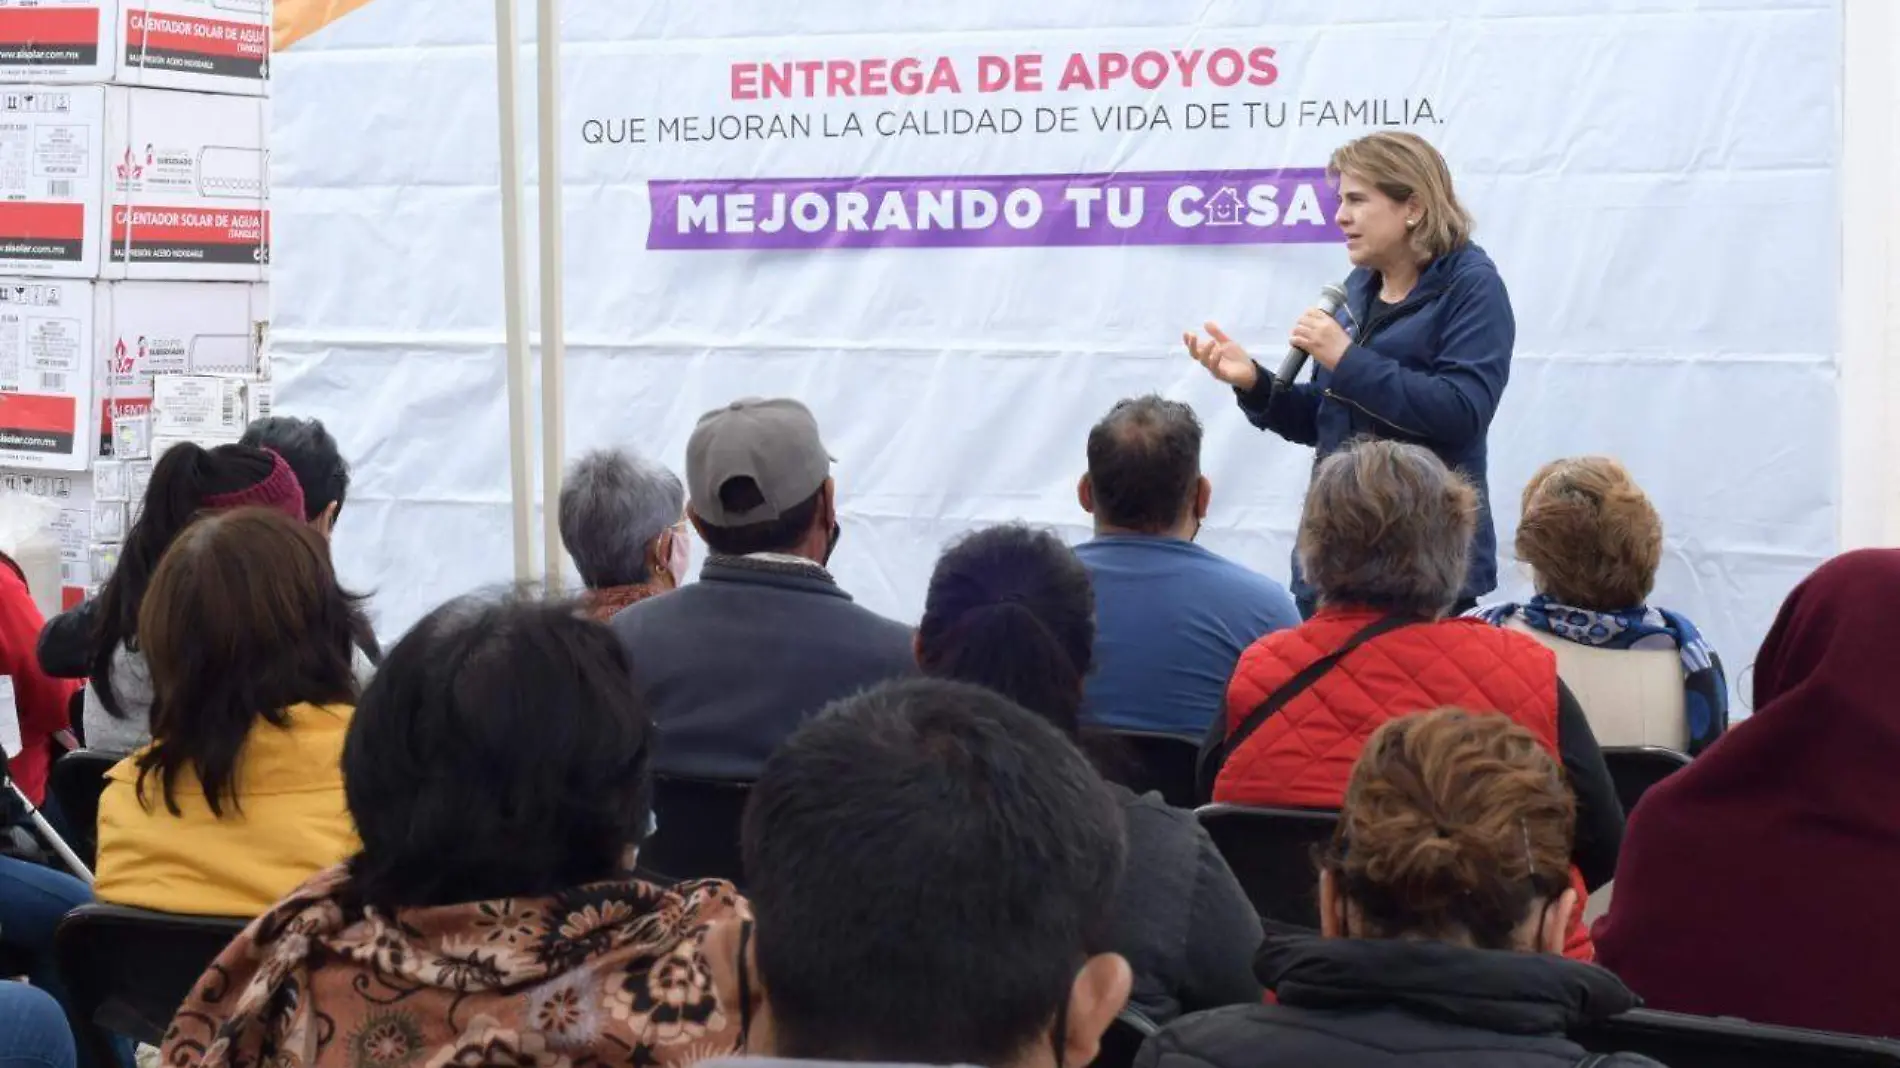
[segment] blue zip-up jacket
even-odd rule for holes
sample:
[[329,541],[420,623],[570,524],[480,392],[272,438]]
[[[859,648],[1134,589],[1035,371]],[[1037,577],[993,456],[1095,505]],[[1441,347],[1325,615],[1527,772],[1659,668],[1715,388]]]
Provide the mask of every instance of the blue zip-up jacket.
[[[1381,284],[1376,272],[1356,268],[1346,281],[1347,300],[1338,317],[1353,341],[1333,371],[1315,364],[1313,381],[1281,390],[1264,368],[1253,390],[1236,391],[1240,405],[1252,424],[1317,450],[1316,462],[1363,435],[1423,445],[1471,480],[1479,493],[1480,512],[1472,546],[1470,570],[1460,598],[1476,598],[1496,588],[1497,550],[1486,477],[1486,434],[1509,377],[1516,328],[1508,294],[1493,262],[1478,245],[1469,244],[1429,263],[1406,299],[1374,318],[1370,312]],[[1314,592],[1301,574],[1296,554],[1293,571],[1295,596],[1312,597]]]

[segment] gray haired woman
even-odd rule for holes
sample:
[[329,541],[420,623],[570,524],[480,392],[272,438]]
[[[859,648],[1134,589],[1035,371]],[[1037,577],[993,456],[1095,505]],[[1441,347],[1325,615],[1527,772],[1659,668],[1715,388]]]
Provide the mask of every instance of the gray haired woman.
[[588,452],[573,463],[566,474],[559,502],[559,522],[562,541],[587,589],[585,614],[604,623],[628,605],[675,588],[682,580],[690,563],[690,547],[684,524],[684,491],[680,479],[670,470],[623,450],[607,449]]
[[[1385,440],[1363,440],[1322,460],[1313,477],[1295,544],[1305,572],[1319,592],[1319,611],[1302,625],[1268,634],[1242,653],[1206,749],[1203,770],[1215,802],[1274,807],[1338,809],[1354,762],[1372,732],[1391,719],[1446,707],[1505,715],[1528,728],[1563,764],[1578,801],[1574,877],[1581,898],[1611,879],[1623,830],[1623,814],[1590,724],[1557,675],[1555,655],[1527,636],[1468,618],[1445,617],[1465,583],[1473,528],[1481,509],[1470,482],[1424,447]],[[1587,961],[1594,952],[1581,925],[1573,923],[1566,946],[1571,955]]]

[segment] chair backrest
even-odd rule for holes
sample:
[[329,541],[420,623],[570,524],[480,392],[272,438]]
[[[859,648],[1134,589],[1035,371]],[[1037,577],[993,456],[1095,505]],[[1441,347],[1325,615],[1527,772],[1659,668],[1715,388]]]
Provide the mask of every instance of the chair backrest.
[[1100,1049],[1090,1068],[1131,1068],[1143,1044],[1159,1031],[1159,1026],[1138,1009],[1131,1006],[1123,1009],[1102,1035]]
[[1526,634],[1554,652],[1560,677],[1578,701],[1600,745],[1623,747],[1658,746],[1679,750],[1687,748],[1689,737],[1680,654],[1673,649],[1613,649],[1585,645],[1528,627],[1515,618],[1507,626]]
[[1319,925],[1316,866],[1313,857],[1315,847],[1329,842],[1338,820],[1337,811],[1257,808],[1215,803],[1198,809],[1196,815],[1229,865],[1255,909],[1264,919],[1316,929]]
[[653,786],[654,810],[658,828],[641,846],[638,864],[642,870],[670,879],[720,878],[739,883],[743,874],[739,828],[752,783],[656,776]]
[[97,817],[101,795],[106,784],[106,773],[121,760],[121,756],[83,749],[64,754],[54,762],[49,776],[48,787],[70,832],[68,843],[90,867],[94,863],[96,851]]
[[1900,1041],[1757,1024],[1731,1018],[1710,1018],[1648,1010],[1637,1010],[1595,1023],[1569,1036],[1594,1053],[1629,1052],[1642,1054],[1674,1068],[1900,1068]]
[[1611,776],[1619,799],[1626,814],[1634,810],[1638,801],[1652,787],[1675,772],[1689,765],[1692,759],[1683,753],[1658,747],[1606,747],[1602,751],[1606,766]]
[[1151,791],[1159,792],[1168,805],[1191,809],[1200,803],[1196,785],[1196,764],[1199,753],[1199,743],[1183,737],[1155,732],[1116,730],[1111,733],[1123,758],[1110,776],[1115,781],[1139,794]]
[[79,1039],[93,1050],[95,1064],[118,1063],[107,1031],[153,1045],[159,1044],[176,1010],[215,957],[250,922],[243,919],[178,915],[104,904],[88,904],[71,911],[61,922],[55,934],[55,962],[67,988],[67,1007],[72,1016],[86,1025]]

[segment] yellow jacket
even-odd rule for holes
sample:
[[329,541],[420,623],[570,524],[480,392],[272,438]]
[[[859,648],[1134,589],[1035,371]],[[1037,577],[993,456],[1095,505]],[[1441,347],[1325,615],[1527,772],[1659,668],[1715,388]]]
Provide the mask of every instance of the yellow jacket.
[[237,810],[226,802],[222,819],[210,811],[195,773],[188,766],[177,775],[174,793],[181,815],[175,817],[165,805],[158,776],[147,779],[145,805],[137,797],[138,752],[109,770],[99,809],[96,896],[100,901],[176,913],[248,917],[260,914],[316,871],[334,865],[359,850],[359,841],[345,804],[340,761],[352,706],[302,704],[289,707],[289,727],[281,728],[259,721],[245,741],[236,770]]

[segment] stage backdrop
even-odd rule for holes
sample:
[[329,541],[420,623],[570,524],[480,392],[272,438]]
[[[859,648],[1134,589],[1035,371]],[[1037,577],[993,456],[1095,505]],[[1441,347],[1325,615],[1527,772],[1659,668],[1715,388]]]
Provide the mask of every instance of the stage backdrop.
[[[1214,318],[1271,364],[1298,312],[1346,270],[1321,169],[1337,143],[1379,129],[1415,130],[1442,148],[1514,299],[1519,329],[1512,378],[1489,440],[1501,545],[1509,547],[1522,482],[1550,457],[1607,452],[1630,464],[1665,516],[1668,545],[1655,599],[1701,622],[1741,682],[1781,597],[1836,546],[1840,14],[1834,1],[1362,0],[1351,5],[1287,0],[918,0],[914,3],[566,0],[564,117],[569,451],[626,444],[677,465],[697,415],[741,395],[794,395],[814,407],[835,457],[845,533],[833,566],[847,590],[876,610],[914,622],[935,554],[961,531],[1017,518],[1087,535],[1075,494],[1087,430],[1118,398],[1154,391],[1192,403],[1207,427],[1204,467],[1216,487],[1204,542],[1282,580],[1312,453],[1255,430],[1179,346],[1180,331]],[[356,465],[335,545],[348,581],[373,593],[382,631],[392,637],[442,598],[507,578],[510,558],[492,19],[489,0],[279,0],[279,35],[299,38],[277,60],[275,353],[282,409],[324,417]],[[1523,570],[1506,562],[1506,594],[1526,593]]]

